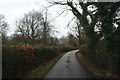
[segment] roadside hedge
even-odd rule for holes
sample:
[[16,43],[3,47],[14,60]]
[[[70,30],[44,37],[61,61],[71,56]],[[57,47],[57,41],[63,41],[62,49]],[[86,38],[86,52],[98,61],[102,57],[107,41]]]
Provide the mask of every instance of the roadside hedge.
[[87,45],[82,45],[79,47],[80,51],[84,57],[85,56],[87,59],[92,60],[90,61],[94,63],[92,64],[95,64],[99,67],[103,69],[107,70],[108,66],[108,57],[104,49],[105,49],[104,46],[99,44],[99,47],[96,47],[96,54],[93,55],[94,59],[91,59],[91,54],[93,53],[88,52],[88,48]]
[[73,47],[68,46],[70,47],[54,46],[42,46],[34,47],[20,46],[16,46],[12,45],[14,46],[2,46],[2,76],[3,78],[8,77],[8,78],[11,77],[18,77],[23,75],[23,74],[36,67],[39,65],[41,65],[47,61],[48,61],[52,59],[59,54],[63,52],[66,52],[77,48]]
[[35,59],[34,53],[32,48],[23,46],[2,46],[2,75],[3,79],[5,77],[14,77],[16,75],[21,75],[18,73],[22,72],[27,71],[28,68],[29,70],[31,63],[33,63]]
[[96,53],[96,54],[93,55],[94,59],[91,59],[91,54],[93,53],[88,52],[88,48],[87,45],[81,45],[79,48],[82,55],[92,62],[93,65],[94,63],[97,67],[101,68],[105,73],[106,71],[106,76],[107,74],[107,73],[111,72],[111,74],[115,76],[119,76],[120,75],[118,69],[120,68],[117,66],[120,66],[118,63],[118,60],[120,60],[119,56],[115,56],[115,52],[114,55],[112,55],[109,53],[107,53],[106,48],[104,43],[106,43],[104,41],[100,41],[96,47],[96,51],[95,49]]

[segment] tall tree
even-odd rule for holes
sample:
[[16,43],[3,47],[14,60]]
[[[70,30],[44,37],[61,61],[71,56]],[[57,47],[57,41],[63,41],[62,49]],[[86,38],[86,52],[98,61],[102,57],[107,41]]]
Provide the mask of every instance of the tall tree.
[[45,11],[43,21],[42,33],[42,37],[44,45],[45,45],[49,44],[49,40],[47,39],[51,39],[52,27],[54,26],[49,24],[51,23],[48,21],[48,9],[46,9],[46,13]]
[[1,36],[6,35],[6,33],[8,30],[8,24],[5,20],[4,16],[2,15],[0,15],[0,35],[3,35]]
[[[116,57],[114,56],[119,56],[119,49],[120,49],[119,45],[116,44],[120,44],[119,43],[118,39],[119,40],[118,36],[119,34],[118,30],[119,32],[119,23],[118,18],[115,17],[117,17],[117,13],[119,10],[120,6],[120,2],[112,3],[108,2],[106,3],[99,3],[97,6],[99,11],[98,11],[101,23],[102,23],[101,26],[102,30],[101,31],[104,36],[104,40],[107,42],[105,44],[108,57],[108,63],[109,67],[108,68],[112,73],[113,71],[112,67],[111,67],[113,63],[113,59],[117,58],[116,59],[116,62],[114,59],[114,63],[118,64],[115,66],[120,66],[120,65],[118,65],[120,61],[120,57]],[[117,70],[113,73],[115,73],[119,74],[119,69],[120,68],[116,67]],[[116,26],[113,25],[117,23],[118,25],[117,29]]]
[[[119,64],[120,62],[120,57],[116,57],[119,56],[119,50],[120,48],[118,44],[119,44],[119,30],[120,30],[119,26],[120,24],[118,19],[116,19],[116,14],[120,9],[120,2],[96,2],[100,0],[98,0],[95,2],[90,2],[87,0],[63,0],[65,1],[59,0],[61,1],[52,1],[49,3],[63,5],[68,5],[70,9],[74,15],[79,21],[79,22],[83,28],[85,32],[87,39],[89,51],[92,57],[90,58],[95,59],[94,55],[96,55],[96,48],[98,41],[105,41],[105,43],[101,45],[105,45],[106,46],[105,49],[107,57],[105,58],[108,58],[108,63],[109,69],[107,70],[113,71],[115,70],[113,68],[109,68],[116,62]],[[118,72],[116,73],[119,74],[119,68],[115,68],[118,69],[114,71]],[[118,26],[117,28],[115,24],[119,25]],[[120,65],[118,65],[117,66],[120,66]]]
[[8,24],[5,20],[4,16],[2,15],[0,15],[0,37],[2,37],[2,44],[7,44],[8,43],[8,39],[6,35],[8,30]]
[[75,25],[74,28],[73,26],[71,30],[74,34],[76,38],[79,43],[79,46],[85,44],[86,44],[87,39],[85,33],[85,32],[82,26],[81,25],[78,20],[75,21]]
[[[51,1],[49,2],[53,4],[56,5],[54,4],[58,5],[56,4],[65,5],[70,6],[68,7],[72,9],[68,9],[71,10],[74,15],[79,21],[79,22],[83,28],[87,37],[89,50],[91,53],[91,55],[94,55],[95,54],[95,50],[97,42],[97,41],[100,39],[95,37],[99,37],[95,35],[97,35],[94,28],[95,28],[96,25],[98,20],[98,16],[96,15],[98,15],[96,6],[94,5],[98,3],[90,2],[82,2],[78,0],[77,1],[73,0],[68,0],[64,1]],[[91,11],[90,9],[91,7]]]
[[102,30],[101,31],[104,36],[104,37],[107,42],[107,44],[106,44],[108,48],[110,48],[110,49],[107,50],[110,51],[107,53],[110,53],[112,49],[110,47],[111,46],[112,48],[111,40],[113,40],[112,36],[113,37],[112,35],[114,31],[115,27],[114,25],[115,21],[116,13],[117,10],[120,6],[119,7],[120,3],[116,2],[117,3],[106,2],[108,3],[101,3],[97,4],[98,12],[99,15],[98,15],[101,22],[101,26]]
[[43,31],[41,31],[43,24],[42,26],[43,22],[43,17],[41,13],[36,11],[32,11],[27,14],[25,14],[23,18],[17,21],[16,22],[16,26],[18,27],[17,32],[19,34],[26,39],[27,39],[27,43],[29,41],[31,41],[32,44],[34,40],[40,36],[41,36],[41,32]]
[[[57,5],[67,5],[67,6],[72,9],[68,9],[71,10],[74,15],[79,21],[79,22],[83,28],[87,37],[88,46],[90,53],[91,51],[91,56],[93,56],[96,52],[95,53],[96,46],[99,40],[104,36],[106,36],[106,37],[110,35],[108,34],[109,35],[104,35],[109,32],[111,33],[112,29],[112,23],[116,10],[119,5],[119,2],[112,3],[108,2],[110,3],[100,3],[96,1],[97,2],[91,2],[87,0],[84,1],[84,0],[83,1],[79,0],[69,0],[61,1],[63,0],[57,1],[51,1],[51,0],[48,2],[55,5],[59,4]],[[108,25],[105,24],[107,23],[110,22],[110,24]],[[112,18],[108,19],[110,15],[110,17]],[[99,29],[100,27],[100,30],[95,30],[98,29]],[[101,17],[98,15],[102,15]],[[112,40],[110,39],[106,38],[109,40]],[[102,28],[102,32],[101,30]],[[108,27],[109,26],[111,27]]]

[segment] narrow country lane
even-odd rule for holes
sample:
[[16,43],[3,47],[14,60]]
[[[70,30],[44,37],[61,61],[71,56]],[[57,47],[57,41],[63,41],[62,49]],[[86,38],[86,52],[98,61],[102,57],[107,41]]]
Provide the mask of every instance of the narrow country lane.
[[75,53],[79,50],[73,50],[75,51],[71,51],[65,54],[53,67],[48,73],[45,77],[46,78],[90,78],[88,75],[83,69],[76,59]]

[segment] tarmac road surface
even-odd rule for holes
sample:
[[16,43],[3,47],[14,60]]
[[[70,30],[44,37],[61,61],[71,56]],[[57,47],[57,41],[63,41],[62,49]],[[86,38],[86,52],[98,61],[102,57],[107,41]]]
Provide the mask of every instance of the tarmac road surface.
[[80,50],[75,50],[71,51],[65,54],[52,68],[47,74],[45,77],[46,78],[90,78],[90,77],[83,69],[76,59],[75,53],[79,51]]

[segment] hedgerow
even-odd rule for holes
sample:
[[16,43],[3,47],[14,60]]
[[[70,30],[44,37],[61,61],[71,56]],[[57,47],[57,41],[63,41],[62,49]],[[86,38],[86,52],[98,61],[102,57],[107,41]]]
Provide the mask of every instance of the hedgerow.
[[66,52],[77,48],[72,47],[68,47],[52,46],[41,46],[35,47],[19,46],[2,46],[2,56],[3,60],[2,64],[3,62],[2,67],[3,67],[2,72],[3,74],[2,75],[3,79],[5,77],[16,77],[21,75],[25,73],[33,68],[46,62],[47,61],[51,60],[52,59],[59,54],[63,52]]

